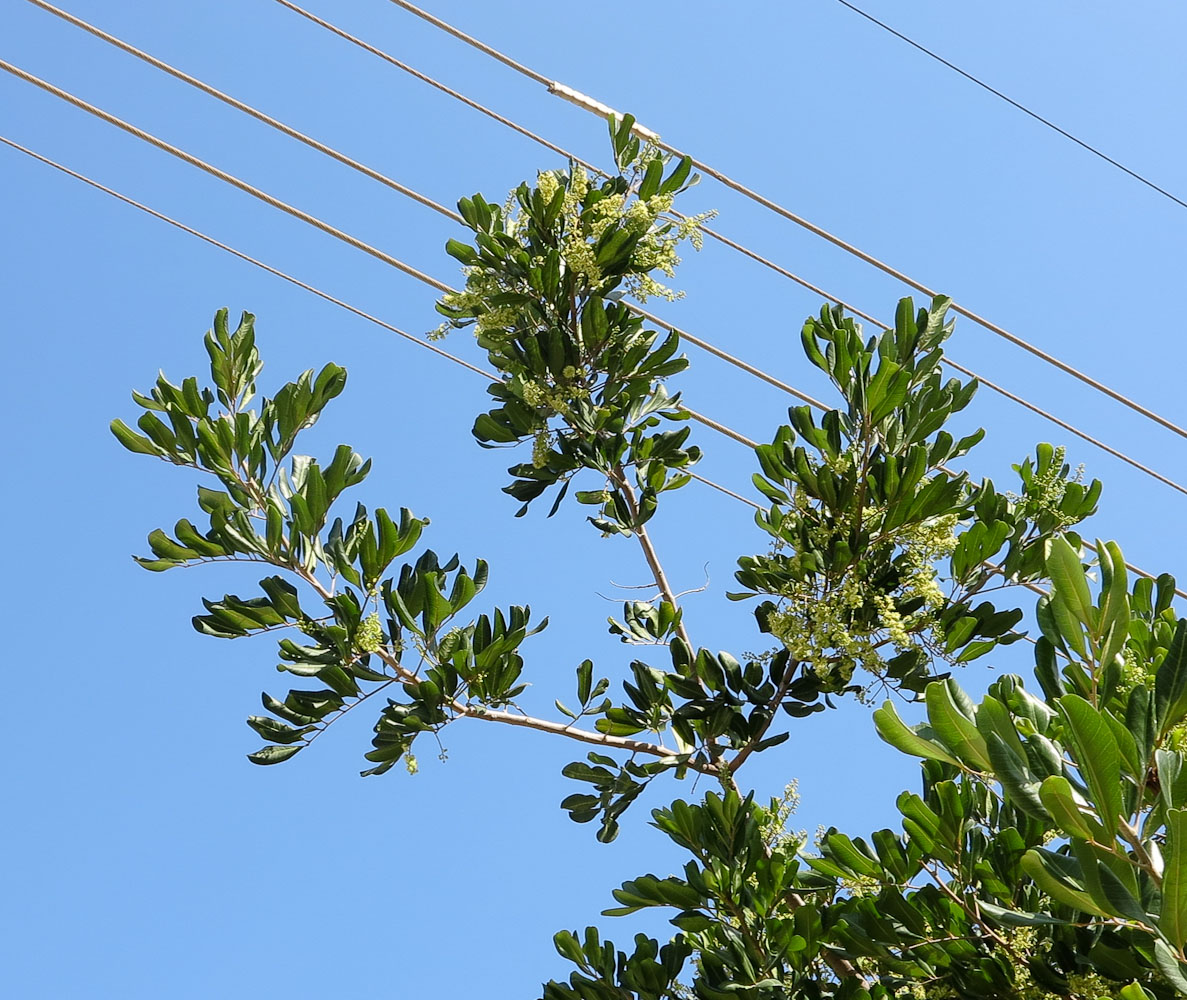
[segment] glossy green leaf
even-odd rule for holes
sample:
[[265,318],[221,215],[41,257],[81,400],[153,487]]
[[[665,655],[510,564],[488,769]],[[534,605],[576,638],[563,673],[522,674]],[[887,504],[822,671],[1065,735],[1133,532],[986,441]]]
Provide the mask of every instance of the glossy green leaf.
[[1071,785],[1067,779],[1058,775],[1048,776],[1042,783],[1039,792],[1040,799],[1061,830],[1068,835],[1091,840],[1095,831],[1081,812]]
[[1166,821],[1166,839],[1159,927],[1174,947],[1181,950],[1187,941],[1187,809],[1178,808],[1167,811]]
[[961,763],[941,745],[921,737],[905,724],[898,715],[893,704],[888,700],[882,707],[873,713],[876,729],[882,739],[905,754],[939,761],[959,767]]
[[269,765],[282,762],[292,757],[304,747],[303,742],[291,745],[281,746],[267,746],[254,753],[247,755],[251,762],[260,765]]
[[952,688],[956,685],[953,680],[934,682],[928,685],[925,693],[929,722],[943,744],[969,766],[982,771],[990,771],[991,765],[986,742],[974,723],[962,713],[956,702]]
[[1165,734],[1187,715],[1187,619],[1179,619],[1169,648],[1155,675],[1155,699],[1156,713],[1160,733]]
[[1097,904],[1088,893],[1067,883],[1062,877],[1047,867],[1051,860],[1047,853],[1032,849],[1023,856],[1019,863],[1023,871],[1032,878],[1042,891],[1057,901],[1076,910],[1102,917],[1110,916],[1110,912]]
[[1099,712],[1086,700],[1077,695],[1071,694],[1058,699],[1057,706],[1066,723],[1072,749],[1079,768],[1088,786],[1094,806],[1108,835],[1114,837],[1124,806],[1121,784],[1120,755],[1115,738]]

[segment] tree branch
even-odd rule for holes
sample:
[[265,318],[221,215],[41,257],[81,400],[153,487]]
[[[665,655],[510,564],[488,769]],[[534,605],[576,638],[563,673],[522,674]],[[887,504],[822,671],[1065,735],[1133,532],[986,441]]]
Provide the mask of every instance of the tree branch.
[[[453,704],[452,708],[462,716],[527,728],[562,736],[575,740],[596,745],[659,757],[672,757],[681,756],[678,751],[664,746],[617,736],[573,728],[563,723],[476,706]],[[719,766],[709,762],[699,763],[690,757],[684,766],[704,774],[715,776],[721,772]]]
[[[636,495],[621,467],[614,473],[619,486],[622,490],[635,525],[633,529],[663,599],[675,609],[679,608],[674,592],[665,574],[655,549],[643,525],[638,522],[639,510]],[[682,618],[677,627],[677,634],[688,645],[689,650],[693,648]]]

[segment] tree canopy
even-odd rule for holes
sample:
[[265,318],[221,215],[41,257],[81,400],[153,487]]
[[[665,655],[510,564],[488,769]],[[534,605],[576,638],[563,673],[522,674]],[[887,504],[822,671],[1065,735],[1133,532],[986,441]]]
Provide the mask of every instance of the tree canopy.
[[[756,523],[768,539],[766,551],[740,554],[730,600],[750,602],[763,653],[736,654],[699,647],[688,619],[647,530],[667,495],[690,484],[701,455],[678,381],[687,364],[679,334],[652,321],[635,303],[669,296],[682,241],[697,242],[700,219],[674,214],[673,200],[695,180],[689,160],[673,161],[640,141],[629,116],[611,123],[615,173],[593,177],[577,166],[542,172],[500,204],[475,195],[458,203],[471,235],[445,248],[463,267],[465,287],[440,299],[441,334],[471,328],[499,376],[472,428],[481,447],[518,450],[506,488],[522,515],[545,503],[550,517],[573,495],[597,533],[638,543],[653,575],[654,597],[626,602],[610,627],[630,652],[619,686],[582,658],[552,717],[530,716],[518,703],[532,675],[529,639],[548,625],[526,605],[474,610],[490,571],[421,546],[427,518],[346,500],[364,484],[372,463],[342,444],[326,462],[299,453],[299,438],[346,387],[346,371],[330,363],[263,396],[252,315],[232,327],[224,309],[205,338],[211,384],[190,377],[134,394],[140,418],[111,426],[125,448],[203,473],[198,519],[151,532],[141,566],[154,571],[218,560],[262,564],[258,594],[207,599],[193,627],[223,640],[275,632],[281,669],[298,679],[288,692],[266,693],[248,724],[266,743],[248,757],[261,766],[291,760],[357,707],[376,719],[363,775],[416,767],[416,751],[451,724],[524,726],[587,745],[563,773],[576,784],[561,808],[609,842],[648,786],[684,791],[650,819],[688,858],[677,874],[642,874],[616,887],[607,917],[655,907],[670,911],[674,935],[618,946],[595,927],[556,934],[556,950],[575,966],[567,981],[544,984],[542,1000],[984,997],[1166,998],[1187,994],[1187,620],[1175,616],[1173,578],[1130,578],[1119,546],[1080,535],[1101,494],[1049,443],[1020,461],[1008,490],[968,471],[983,430],[957,437],[947,428],[978,387],[940,372],[945,342],[953,330],[945,299],[899,302],[891,328],[872,334],[830,305],[802,325],[802,352],[834,385],[835,407],[796,406],[755,452]],[[785,742],[801,719],[847,699],[873,706],[872,723],[889,749],[920,759],[920,786],[897,797],[902,827],[863,834],[827,829],[815,843],[788,828],[788,799],[760,802],[744,782],[745,763]],[[1033,643],[1034,678],[1002,675],[977,702],[957,682],[955,669],[1024,639]],[[909,726],[894,700],[922,702],[927,721]],[[1038,635],[1023,631],[1031,605]]]

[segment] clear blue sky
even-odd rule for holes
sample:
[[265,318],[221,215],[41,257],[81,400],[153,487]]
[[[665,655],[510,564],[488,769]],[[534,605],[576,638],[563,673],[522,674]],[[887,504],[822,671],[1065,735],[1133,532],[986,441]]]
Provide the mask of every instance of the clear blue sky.
[[[600,540],[575,511],[512,520],[501,453],[481,453],[467,432],[485,397],[480,379],[9,150],[0,148],[4,230],[0,259],[6,334],[7,720],[2,730],[4,886],[0,901],[6,992],[16,998],[240,998],[291,989],[300,995],[523,999],[563,967],[550,948],[553,931],[592,923],[619,881],[675,863],[637,805],[618,844],[603,848],[556,808],[568,785],[557,773],[581,748],[532,733],[457,725],[444,766],[424,752],[420,775],[358,779],[370,719],[350,720],[288,765],[263,770],[243,759],[259,742],[243,723],[264,687],[283,690],[271,646],[198,637],[187,623],[203,595],[253,591],[251,572],[144,573],[130,562],[149,530],[194,511],[188,476],[120,450],[105,428],[163,368],[174,379],[203,372],[201,337],[217,307],[256,312],[268,386],[331,358],[351,369],[350,385],[316,430],[320,451],[346,440],[377,463],[361,498],[431,516],[430,545],[492,562],[488,603],[530,603],[554,622],[526,651],[537,703],[569,695],[573,666],[587,654],[617,677],[630,657],[604,635],[613,586],[647,576],[634,548]],[[630,8],[439,0],[432,9],[543,72],[636,115],[671,141],[1183,423],[1183,399],[1182,280],[1187,214],[828,0],[649,3]],[[238,3],[65,0],[71,10],[446,203],[479,189],[493,198],[557,158],[265,0]],[[1187,192],[1183,6],[1172,3],[868,3],[872,11],[1173,190]],[[457,273],[441,249],[452,224],[17,0],[0,9],[0,54],[445,279]],[[431,290],[8,76],[0,80],[0,131],[416,333],[435,325]],[[804,799],[797,822],[864,832],[892,821],[894,795],[915,783],[915,765],[876,743],[866,709],[849,703],[757,761],[750,778],[767,795],[798,776]],[[711,244],[680,273],[689,297],[663,314],[802,387],[823,391],[798,352],[798,326],[820,303],[793,285]],[[585,155],[605,159],[603,124],[381,0],[308,1],[342,25]],[[1038,440],[1054,440],[1107,484],[1095,534],[1120,539],[1130,559],[1153,570],[1180,569],[1183,498],[983,391],[972,418],[992,429],[972,468],[1009,487],[1010,469]],[[722,602],[736,556],[763,546],[746,510],[693,484],[673,501],[655,531],[678,588],[711,587],[689,600],[689,623],[701,644],[740,651],[760,645],[746,608]],[[1184,479],[1185,443],[964,322],[952,354],[1173,476]],[[902,288],[710,181],[691,192],[685,210],[720,209],[719,227],[865,309],[888,315]],[[762,439],[790,400],[695,354],[689,405]],[[702,433],[706,474],[743,489],[753,467],[740,447]],[[619,921],[618,938],[664,925]],[[693,791],[670,782],[649,805]],[[994,665],[1026,672],[1025,650]],[[964,679],[974,689],[993,676],[978,665]],[[451,347],[479,360],[460,336]]]

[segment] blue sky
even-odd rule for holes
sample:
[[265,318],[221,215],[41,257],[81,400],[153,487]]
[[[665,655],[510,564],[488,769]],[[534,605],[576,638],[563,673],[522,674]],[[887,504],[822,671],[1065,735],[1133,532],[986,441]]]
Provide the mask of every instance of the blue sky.
[[[427,545],[492,563],[487,604],[530,603],[554,623],[525,650],[538,704],[569,696],[573,666],[588,655],[617,677],[631,657],[604,634],[615,585],[646,579],[637,551],[583,526],[579,509],[512,520],[502,454],[479,451],[468,431],[485,398],[481,379],[10,150],[0,147],[4,229],[0,260],[10,372],[3,398],[7,451],[9,717],[0,737],[9,808],[0,835],[7,861],[0,913],[13,997],[246,997],[288,988],[306,995],[524,998],[563,967],[549,943],[554,930],[593,923],[619,881],[678,862],[646,825],[646,808],[694,790],[672,783],[633,810],[617,843],[604,848],[556,807],[570,790],[558,771],[581,750],[535,733],[460,725],[447,734],[448,762],[423,754],[421,774],[358,779],[370,719],[349,720],[287,766],[256,769],[243,758],[259,744],[242,719],[281,684],[268,643],[213,641],[189,629],[201,596],[253,592],[255,575],[224,568],[150,576],[130,562],[148,531],[194,511],[192,479],[120,449],[106,430],[112,416],[134,417],[128,390],[204,372],[201,337],[217,307],[256,312],[267,387],[331,359],[350,369],[350,384],[310,437],[320,454],[345,440],[377,464],[359,499],[431,516]],[[727,3],[658,1],[615,13],[530,0],[512,4],[443,0],[431,9],[544,73],[635,115],[667,139],[1183,424],[1181,312],[1187,213],[829,1]],[[557,158],[266,0],[234,4],[72,0],[68,9],[445,203],[479,190],[493,199]],[[870,3],[868,9],[1180,195],[1186,191],[1184,9],[1173,3]],[[453,224],[18,1],[0,9],[1,55],[450,282],[457,272],[442,250]],[[433,291],[6,75],[0,82],[0,131],[417,334],[435,325]],[[749,779],[766,795],[799,778],[801,827],[834,824],[856,834],[893,822],[895,794],[915,784],[915,765],[877,743],[866,709],[848,703],[756,761]],[[712,243],[679,274],[688,297],[662,315],[813,393],[825,392],[798,352],[798,327],[820,302],[794,285]],[[1107,488],[1091,533],[1120,540],[1130,560],[1155,571],[1179,569],[1181,496],[983,390],[968,418],[991,429],[970,467],[1009,488],[1011,469],[1040,439],[1063,443]],[[583,155],[605,161],[604,125],[382,0],[342,0],[317,12]],[[723,602],[735,558],[763,546],[745,508],[693,484],[673,499],[654,532],[677,588],[710,587],[688,600],[689,625],[700,644],[739,652],[761,645],[746,608]],[[1187,443],[963,321],[952,343],[953,356],[1180,480]],[[865,309],[887,317],[904,288],[708,180],[687,196],[684,211],[719,210],[718,228]],[[764,438],[792,401],[689,348],[688,403],[754,437]],[[754,468],[743,448],[703,433],[704,473],[742,489]],[[1026,649],[1017,646],[992,666],[1027,672]],[[621,939],[664,924],[623,920],[610,929]],[[962,679],[975,690],[994,675],[976,665]],[[449,348],[481,360],[460,334]]]

